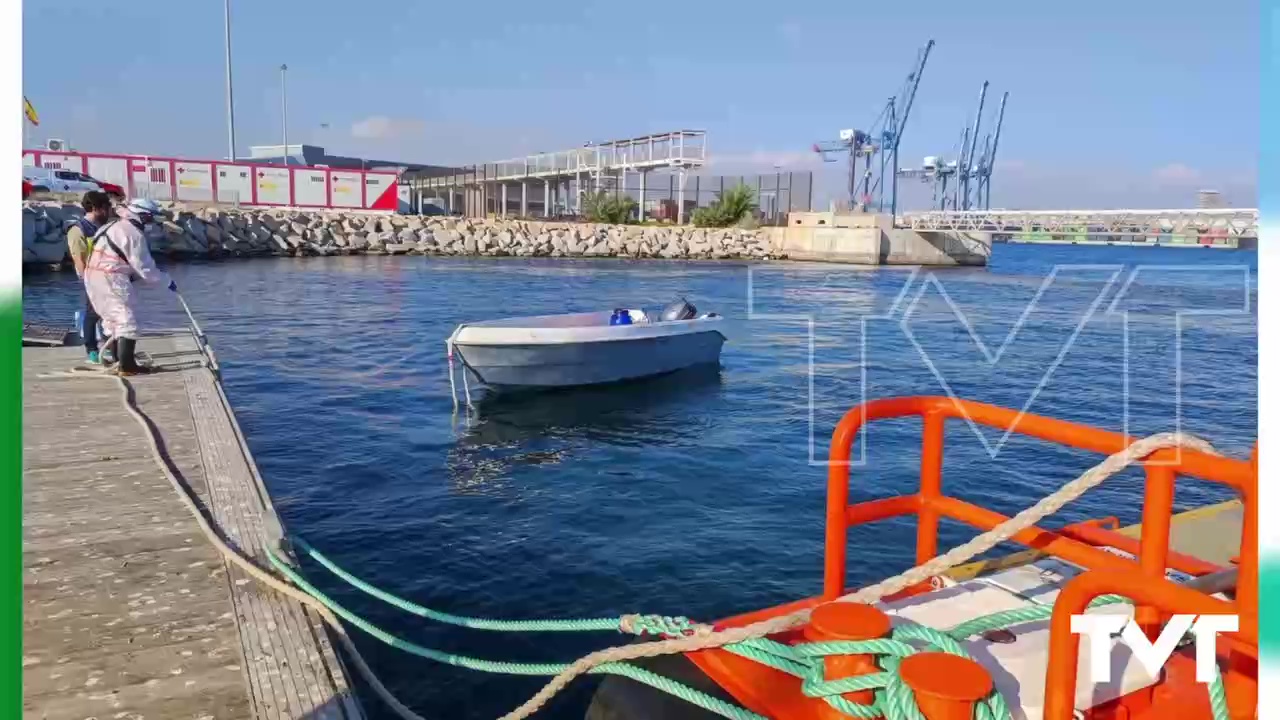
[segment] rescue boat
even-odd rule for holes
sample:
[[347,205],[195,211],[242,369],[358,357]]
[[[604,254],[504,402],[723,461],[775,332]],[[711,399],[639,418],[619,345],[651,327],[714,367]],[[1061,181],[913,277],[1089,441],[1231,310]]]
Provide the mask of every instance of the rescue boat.
[[[1141,525],[1125,530],[1116,518],[1097,518],[1052,530],[1033,525],[1012,536],[1025,550],[1009,556],[961,566],[871,603],[837,602],[856,590],[846,586],[848,534],[866,525],[891,518],[916,516],[916,566],[938,555],[938,527],[941,520],[958,521],[985,533],[1010,518],[943,493],[943,446],[947,421],[960,419],[1107,456],[1126,450],[1136,439],[1114,432],[984,404],[943,397],[909,397],[873,401],[848,411],[834,431],[828,466],[824,584],[820,595],[718,621],[717,632],[812,608],[807,624],[768,638],[791,647],[872,647],[868,641],[892,641],[907,626],[938,629],[956,642],[916,641],[900,655],[817,651],[821,677],[800,677],[725,647],[639,660],[639,665],[763,717],[790,720],[899,717],[932,720],[1011,717],[1020,720],[1238,720],[1257,717],[1258,651],[1258,563],[1257,446],[1249,461],[1182,447],[1159,449],[1145,457]],[[908,416],[922,419],[922,455],[917,492],[849,504],[850,460],[854,442],[865,423]],[[1090,643],[1072,630],[1072,616],[1087,614],[1126,615],[1153,642],[1177,615],[1237,615],[1237,631],[1216,634],[1213,657],[1217,677],[1208,683],[1197,678],[1196,643],[1183,636],[1163,668],[1151,673],[1118,635],[1091,652]],[[587,720],[630,720],[634,718],[711,718],[720,716],[625,677],[609,677],[600,685],[587,712]],[[1175,516],[1174,486],[1204,482],[1236,493],[1237,499]],[[1105,659],[1110,680],[1094,682],[1093,654]],[[975,619],[1002,618],[995,628]]]

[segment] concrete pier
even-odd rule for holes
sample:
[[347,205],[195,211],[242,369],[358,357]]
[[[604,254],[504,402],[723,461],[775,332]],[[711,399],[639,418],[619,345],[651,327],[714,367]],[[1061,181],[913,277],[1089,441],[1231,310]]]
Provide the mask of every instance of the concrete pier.
[[[24,347],[23,476],[24,635],[23,662],[24,718],[47,720],[82,720],[86,718],[332,720],[359,720],[364,716],[322,621],[303,606],[263,587],[229,565],[207,539],[154,460],[147,435],[123,406],[119,381],[106,375],[69,372],[84,359],[80,347]],[[190,333],[142,338],[138,346],[162,372],[130,379],[139,409],[155,423],[172,464],[229,543],[265,566],[262,549],[276,517],[215,374],[201,363],[202,355]]]
[[987,263],[991,250],[990,234],[942,230],[916,230],[895,227],[892,218],[886,214],[846,214],[827,212],[791,212],[786,226],[767,229],[772,251],[791,259],[869,265],[917,265],[940,266],[952,265],[981,266]]

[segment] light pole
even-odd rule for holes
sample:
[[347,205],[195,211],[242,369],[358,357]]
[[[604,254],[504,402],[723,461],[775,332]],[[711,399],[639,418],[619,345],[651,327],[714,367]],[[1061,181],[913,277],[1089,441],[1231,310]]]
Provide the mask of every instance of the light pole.
[[225,35],[225,49],[226,63],[225,67],[227,116],[228,126],[228,160],[233,162],[236,160],[234,118],[231,61],[230,0],[225,0],[224,5]]
[[286,82],[287,64],[281,64],[280,69],[281,73],[282,111],[282,137],[284,162],[285,166],[289,164],[287,127],[287,86]]

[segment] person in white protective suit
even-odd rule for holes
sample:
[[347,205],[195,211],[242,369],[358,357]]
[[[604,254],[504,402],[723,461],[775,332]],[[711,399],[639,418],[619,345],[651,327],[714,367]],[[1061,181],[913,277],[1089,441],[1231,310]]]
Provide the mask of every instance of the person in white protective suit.
[[133,287],[136,280],[152,286],[165,286],[176,293],[177,287],[168,274],[156,267],[143,229],[164,211],[154,200],[142,198],[133,200],[118,212],[119,218],[108,222],[95,233],[92,252],[86,266],[84,282],[91,303],[102,319],[104,331],[109,337],[107,345],[115,359],[115,373],[129,375],[148,371],[136,363],[135,346],[139,331],[136,315],[137,290]]

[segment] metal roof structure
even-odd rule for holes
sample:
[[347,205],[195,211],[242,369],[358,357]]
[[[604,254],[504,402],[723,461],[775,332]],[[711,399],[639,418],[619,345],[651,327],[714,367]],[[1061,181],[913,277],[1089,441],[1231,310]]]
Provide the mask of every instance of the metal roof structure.
[[485,179],[495,181],[501,181],[585,174],[593,175],[615,171],[643,171],[661,168],[675,168],[688,169],[703,166],[706,161],[706,132],[701,130],[680,130],[669,132],[589,144],[570,150],[536,154],[520,158],[486,164]]
[[400,161],[372,159],[328,154],[323,147],[303,144],[297,145],[291,144],[287,146],[287,154],[283,153],[281,145],[254,146],[250,148],[250,156],[247,160],[253,162],[296,165],[319,166],[346,169],[359,169],[367,171],[390,171],[411,172],[422,177],[429,177],[452,174],[463,171],[459,168]]

